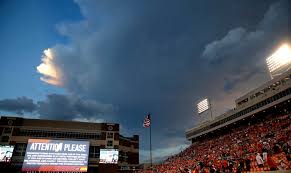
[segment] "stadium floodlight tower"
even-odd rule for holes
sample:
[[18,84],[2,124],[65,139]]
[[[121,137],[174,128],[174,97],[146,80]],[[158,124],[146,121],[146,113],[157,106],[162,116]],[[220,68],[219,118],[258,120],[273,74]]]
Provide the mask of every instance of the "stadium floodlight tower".
[[287,71],[291,68],[291,50],[288,44],[283,44],[278,50],[269,57],[266,60],[270,75],[272,79],[277,76]]
[[211,119],[213,119],[212,114],[211,106],[210,102],[208,98],[205,98],[203,99],[197,103],[197,112],[199,116],[205,113],[210,111],[211,117]]

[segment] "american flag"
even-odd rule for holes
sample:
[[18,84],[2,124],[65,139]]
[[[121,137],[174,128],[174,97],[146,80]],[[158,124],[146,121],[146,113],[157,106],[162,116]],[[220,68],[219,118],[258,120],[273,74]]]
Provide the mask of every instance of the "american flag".
[[149,113],[144,120],[143,127],[147,128],[150,127],[151,122],[150,115]]

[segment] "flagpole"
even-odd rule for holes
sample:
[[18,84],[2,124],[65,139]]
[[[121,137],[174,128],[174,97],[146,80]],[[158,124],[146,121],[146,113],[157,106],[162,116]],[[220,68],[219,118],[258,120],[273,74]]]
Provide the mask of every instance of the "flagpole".
[[151,125],[152,127],[151,118],[151,114],[149,113],[146,117],[144,121],[143,127],[144,126],[146,128],[148,128],[149,126],[150,130],[150,137],[149,135],[150,139],[150,164],[151,170],[153,170],[152,163],[152,149],[151,134]]
[[151,136],[151,129],[152,123],[151,121],[150,128],[150,156],[151,166],[151,170],[153,170],[152,163],[152,149]]

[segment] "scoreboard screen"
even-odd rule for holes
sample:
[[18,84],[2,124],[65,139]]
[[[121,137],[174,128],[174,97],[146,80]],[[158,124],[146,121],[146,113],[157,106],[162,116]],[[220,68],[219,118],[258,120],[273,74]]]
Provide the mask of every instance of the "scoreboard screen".
[[61,140],[39,139],[29,139],[27,146],[24,160],[22,170],[26,172],[31,171],[57,171],[64,172],[62,171],[71,172],[87,172],[88,161],[89,145],[89,141],[77,141]]

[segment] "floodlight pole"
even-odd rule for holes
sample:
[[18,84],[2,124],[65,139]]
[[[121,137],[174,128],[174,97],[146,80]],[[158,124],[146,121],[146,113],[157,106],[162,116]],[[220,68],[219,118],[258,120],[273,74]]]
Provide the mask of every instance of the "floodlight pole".
[[209,108],[211,116],[211,120],[213,120],[212,110],[212,106],[209,98],[208,97],[209,107]]

